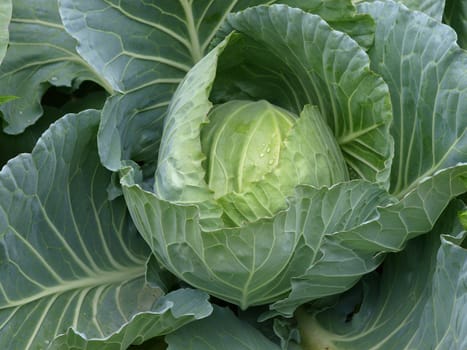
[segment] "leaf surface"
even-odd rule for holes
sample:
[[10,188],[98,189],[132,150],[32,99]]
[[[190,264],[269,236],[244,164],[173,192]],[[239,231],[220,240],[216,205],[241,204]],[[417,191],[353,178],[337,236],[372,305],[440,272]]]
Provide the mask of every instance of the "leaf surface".
[[11,0],[4,0],[0,5],[0,63],[1,63],[5,55],[7,48],[9,40],[9,31],[8,29],[11,18],[12,12],[12,4]]
[[466,337],[467,325],[465,321],[467,290],[467,250],[459,246],[466,237],[466,232],[462,230],[456,216],[461,207],[458,203],[450,206],[431,233],[408,243],[406,249],[400,253],[389,256],[385,261],[381,274],[376,273],[368,276],[355,288],[341,297],[339,302],[332,308],[312,316],[301,313],[298,323],[302,325],[302,334],[306,345],[312,348],[318,344],[325,345],[332,349],[458,349],[467,347]]
[[212,312],[212,305],[207,301],[208,295],[200,291],[189,289],[180,289],[161,297],[148,309],[134,315],[132,319],[123,327],[117,330],[105,339],[85,339],[79,332],[77,333],[72,329],[68,329],[67,333],[60,336],[51,344],[50,349],[63,350],[120,350],[127,349],[130,345],[143,343],[146,339],[171,333],[175,330],[191,321],[196,321],[207,316]]
[[[129,217],[123,199],[108,201],[107,189],[110,173],[101,166],[97,153],[96,135],[99,119],[99,111],[89,110],[76,115],[70,114],[55,122],[40,139],[31,154],[23,154],[9,161],[0,174],[0,347],[8,349],[46,348],[58,336],[76,339],[75,333],[84,339],[108,340],[110,345],[115,339],[126,345],[157,335],[160,329],[151,327],[152,323],[163,322],[167,332],[197,317],[209,314],[211,310],[204,293],[195,293],[187,298],[199,301],[193,310],[186,304],[186,313],[177,311],[185,304],[174,306],[175,299],[184,302],[181,296],[163,296],[162,288],[148,285],[145,278],[146,264],[150,251],[137,232]],[[128,324],[129,330],[121,330]]]
[[35,123],[43,113],[41,98],[49,86],[64,86],[76,88],[84,80],[94,81],[110,91],[111,90],[103,77],[99,77],[94,71],[78,54],[75,49],[76,42],[64,29],[59,16],[57,2],[55,1],[41,0],[32,2],[25,0],[15,0],[13,6],[13,13],[9,29],[10,35],[8,52],[0,68],[0,95],[13,95],[19,98],[0,106],[0,110],[3,114],[4,132],[11,134],[19,134],[27,127]]
[[413,12],[393,2],[376,2],[369,4],[362,4],[360,8],[362,12],[369,13],[375,18],[377,25],[374,47],[369,51],[372,69],[381,75],[389,86],[394,113],[394,119],[391,130],[395,143],[394,158],[391,171],[391,192],[401,198],[415,188],[420,181],[442,169],[452,167],[461,162],[465,162],[467,158],[467,119],[465,113],[467,106],[467,53],[457,46],[455,32],[450,28],[419,12]]
[[99,135],[99,150],[103,164],[112,171],[122,168],[122,160],[144,161],[150,169],[154,170],[162,127],[162,123],[171,97],[183,77],[195,62],[202,58],[207,50],[211,39],[224,18],[236,5],[237,1],[223,1],[195,2],[186,0],[162,2],[154,1],[91,1],[77,2],[69,0],[60,0],[60,11],[66,30],[79,41],[78,52],[103,76],[109,80],[114,90],[121,92],[110,99],[104,109]]

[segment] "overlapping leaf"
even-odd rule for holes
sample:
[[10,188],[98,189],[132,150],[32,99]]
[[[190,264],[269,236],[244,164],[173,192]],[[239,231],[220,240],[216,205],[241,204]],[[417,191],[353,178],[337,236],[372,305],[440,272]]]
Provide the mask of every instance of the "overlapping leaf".
[[91,80],[111,90],[103,77],[98,77],[93,70],[75,51],[76,41],[66,33],[61,22],[56,1],[41,0],[32,2],[24,0],[14,1],[12,19],[9,29],[10,37],[8,52],[0,68],[0,95],[12,95],[18,98],[0,107],[5,124],[5,132],[12,134],[19,134],[28,126],[34,124],[43,112],[40,102],[43,94],[49,86],[78,86],[83,80]]
[[[245,307],[284,297],[293,287],[291,297],[273,306],[285,313],[291,313],[299,303],[345,290],[355,283],[361,275],[374,269],[382,259],[374,257],[377,252],[400,250],[408,236],[404,221],[389,215],[384,225],[375,231],[372,225],[379,225],[379,213],[376,208],[389,202],[387,194],[375,185],[364,182],[346,183],[331,189],[311,189],[295,196],[288,211],[277,215],[274,219],[223,232],[218,221],[205,226],[206,217],[213,219],[219,210],[212,210],[209,191],[204,181],[203,159],[199,138],[200,128],[211,105],[208,99],[216,65],[220,67],[213,88],[213,98],[232,93],[225,77],[232,78],[234,90],[241,85],[240,93],[252,94],[264,91],[276,91],[278,96],[256,95],[285,103],[288,93],[264,88],[261,74],[253,79],[236,67],[237,58],[261,39],[267,42],[261,48],[270,48],[265,55],[259,50],[252,50],[244,56],[268,66],[279,78],[288,77],[294,82],[295,103],[315,102],[312,97],[328,91],[324,97],[317,97],[316,102],[326,112],[338,135],[360,136],[373,132],[382,137],[370,136],[364,140],[374,141],[379,155],[390,155],[391,143],[387,134],[390,114],[387,93],[382,82],[368,70],[368,61],[355,44],[340,33],[335,33],[317,17],[298,10],[279,6],[249,10],[232,17],[231,22],[248,35],[256,34],[254,41],[234,33],[230,36],[191,70],[178,90],[169,109],[156,177],[155,195],[138,187],[134,169],[125,171],[123,181],[125,196],[136,224],[150,246],[167,268],[184,280],[215,295]],[[341,58],[344,66],[331,71],[323,70],[322,55],[306,54],[308,49],[314,53],[320,49],[328,56]],[[310,39],[317,37],[323,40],[309,41],[310,47],[294,43],[304,26],[309,26]],[[319,225],[327,214],[332,216],[329,222],[341,222],[346,217],[347,227],[335,227],[327,224]],[[163,200],[198,204],[200,209],[169,204]],[[374,97],[368,105],[359,100],[348,102],[345,96],[354,96],[359,94],[365,100]],[[452,191],[459,191],[457,185],[442,197],[442,205],[454,195]],[[335,270],[336,262],[344,257],[348,260],[343,270]],[[271,243],[266,232],[272,232],[278,237]],[[268,41],[273,31],[284,35],[275,35],[274,44]],[[253,24],[262,23],[260,32],[256,33]],[[352,115],[363,119],[354,126]],[[348,77],[345,69],[351,61],[351,68]],[[382,161],[384,174],[389,161]],[[364,229],[371,227],[375,234],[371,235]],[[304,218],[314,218],[301,226]],[[354,131],[366,124],[361,133]],[[339,109],[342,105],[342,113],[331,114]],[[375,95],[363,94],[360,88]],[[338,58],[333,67],[340,67]],[[397,235],[390,234],[393,229],[397,229]],[[375,114],[383,119],[374,121]],[[300,82],[311,89],[301,88]],[[281,37],[287,42],[279,45]],[[291,284],[290,277],[298,277]],[[309,286],[313,286],[313,293],[309,292]],[[365,197],[367,202],[358,202]],[[306,95],[312,90],[313,96]],[[316,75],[308,74],[317,71]]]
[[333,30],[317,16],[283,6],[273,6],[247,10],[231,16],[228,21],[232,27],[243,35],[227,47],[226,51],[220,58],[218,75],[211,91],[215,102],[236,98],[259,99],[263,98],[294,112],[298,115],[306,104],[316,105],[332,130],[347,162],[362,178],[385,184],[388,177],[392,148],[392,140],[389,134],[389,125],[392,117],[387,87],[383,81],[369,70],[369,59],[363,50],[345,34]]
[[389,131],[391,112],[387,88],[383,81],[370,71],[368,58],[362,49],[345,34],[333,30],[317,16],[284,6],[277,5],[250,9],[232,16],[228,21],[241,34],[235,33],[214,50],[189,73],[175,95],[167,117],[156,178],[156,192],[165,199],[189,202],[199,202],[207,198],[202,162],[204,157],[201,151],[199,132],[213,101],[218,102],[234,99],[264,99],[299,114],[306,104],[316,104],[331,127],[348,163],[364,178],[385,184],[388,178],[392,147],[392,141]]
[[[377,186],[361,181],[344,183],[329,189],[315,189],[311,187],[300,187],[292,199],[288,210],[277,214],[274,219],[258,221],[242,228],[217,230],[212,232],[202,231],[199,219],[199,210],[193,206],[174,205],[159,199],[151,192],[144,191],[135,184],[134,169],[127,169],[122,179],[123,189],[132,216],[139,230],[165,267],[182,279],[197,287],[223,299],[239,304],[242,308],[279,299],[286,296],[293,286],[292,297],[274,306],[283,313],[290,313],[299,303],[345,290],[354,284],[360,276],[375,269],[381,261],[382,256],[375,257],[376,253],[389,248],[384,246],[384,237],[361,237],[358,249],[353,249],[350,244],[339,242],[338,238],[345,238],[348,232],[361,223],[374,218],[377,206],[386,204],[390,200],[385,192]],[[291,277],[297,277],[297,287],[292,284]]]
[[[187,0],[180,0],[166,3],[154,1],[88,1],[74,2],[70,0],[60,0],[60,11],[65,28],[79,41],[78,51],[101,75],[106,77],[116,91],[127,92],[150,85],[177,84],[188,70],[205,55],[216,32],[229,13],[260,4],[282,3],[316,13],[331,21],[346,20],[356,22],[361,21],[362,25],[360,32],[366,31],[371,37],[370,25],[364,17],[358,17],[350,0],[337,0],[325,1],[320,0],[306,1],[301,0],[269,1],[264,0],[244,1],[233,0],[223,1],[197,2]],[[105,43],[106,50],[98,48]],[[352,19],[355,15],[359,20]]]
[[299,317],[304,345],[312,348],[318,344],[335,349],[463,349],[467,347],[465,335],[467,328],[465,319],[467,296],[467,251],[460,246],[466,235],[456,217],[460,205],[451,205],[430,234],[410,242],[404,252],[388,257],[383,266],[381,275],[376,273],[365,278],[361,284],[342,296],[340,302],[332,308],[313,316],[300,313]]
[[[251,9],[232,16],[229,21],[245,36],[235,32],[193,68],[177,91],[169,110],[156,178],[156,196],[137,187],[133,171],[126,171],[123,181],[125,195],[138,228],[165,266],[181,278],[224,299],[246,306],[284,297],[292,287],[291,294],[271,307],[289,316],[300,303],[345,290],[354,284],[360,276],[376,268],[385,252],[401,250],[408,239],[428,231],[451,199],[465,190],[466,165],[441,166],[432,176],[418,180],[417,185],[401,201],[393,200],[376,186],[363,182],[344,183],[329,189],[305,191],[292,200],[287,214],[279,213],[274,219],[274,226],[268,221],[246,225],[241,234],[234,230],[223,232],[217,221],[204,226],[208,212],[214,217],[218,210],[206,209],[210,194],[204,182],[203,157],[199,143],[199,126],[204,122],[211,103],[209,98],[216,101],[234,98],[266,98],[292,110],[300,108],[300,103],[316,102],[327,114],[329,123],[335,127],[338,140],[353,129],[353,115],[375,127],[362,129],[382,135],[389,130],[384,118],[375,122],[375,106],[382,112],[388,107],[384,84],[369,71],[365,54],[357,55],[352,49],[354,42],[334,34],[318,17],[297,10],[278,6]],[[294,255],[283,269],[276,268],[277,287],[270,286],[271,280],[262,280],[261,262],[267,261],[278,242],[247,252],[245,247],[257,245],[251,238],[252,231],[257,239],[265,229],[273,232],[300,232],[304,241],[297,243],[297,236],[280,237],[288,242],[280,243],[287,251],[296,244]],[[335,215],[329,222],[352,218],[346,227],[318,226],[329,213]],[[291,228],[280,223],[283,216],[300,223],[302,217],[313,218],[306,226]],[[390,138],[372,136],[367,138],[375,143],[375,148],[390,151]],[[353,107],[364,111],[348,109],[346,95],[364,98]],[[368,206],[359,207],[358,200],[380,192],[377,202],[367,201]],[[306,27],[311,39],[294,44],[302,28]],[[159,199],[200,205],[200,209],[169,204]],[[323,69],[322,59],[332,63],[333,53],[339,57],[330,71]],[[223,257],[218,264],[206,263],[212,256]],[[308,49],[302,42],[309,43],[313,53],[298,59]],[[371,104],[362,90],[376,94]],[[290,283],[279,276],[287,276],[289,271],[295,271]],[[342,58],[351,72],[338,68]],[[216,63],[218,67],[211,94],[210,88]],[[339,270],[335,265],[346,258],[346,264]],[[344,92],[352,90],[353,83],[359,87],[354,94]],[[359,72],[366,78],[360,80],[351,73]],[[191,225],[180,227],[179,223],[188,221]],[[361,159],[368,159],[368,154],[362,151]],[[345,60],[346,49],[353,55]],[[274,43],[260,45],[261,40],[267,43],[273,38]],[[350,132],[358,137],[365,133]],[[235,241],[238,234],[243,244]],[[251,262],[251,255],[259,258]],[[297,265],[309,267],[301,270]],[[205,230],[213,232],[201,234]]]
[[[163,118],[178,84],[192,66],[204,56],[217,29],[230,12],[267,2],[259,0],[203,1],[59,0],[63,26],[55,0],[14,1],[10,49],[0,70],[0,95],[18,95],[2,107],[8,133],[19,133],[41,116],[40,99],[50,85],[78,86],[82,80],[94,80],[110,91],[120,91],[106,102],[99,134],[99,151],[105,167],[116,171],[130,159],[139,163],[144,174],[131,179],[133,169],[124,170],[123,186],[132,214],[150,248],[157,252],[162,262],[192,284],[243,306],[285,298],[271,307],[289,316],[302,302],[347,290],[363,274],[375,269],[383,258],[382,252],[401,250],[407,239],[429,231],[450,199],[466,190],[466,54],[456,46],[453,32],[423,14],[412,12],[390,1],[362,5],[356,15],[350,0],[303,0],[273,1],[316,12],[334,28],[349,33],[364,49],[372,43],[371,21],[365,13],[372,13],[378,24],[375,46],[369,51],[373,67],[388,83],[396,116],[391,132],[396,139],[396,161],[392,167],[391,190],[401,201],[397,201],[376,185],[357,180],[327,189],[299,187],[287,211],[245,229],[216,231],[218,208],[209,203],[201,211],[194,206],[171,206],[135,185],[154,174]],[[205,293],[186,288],[163,296],[174,280],[161,278],[159,266],[129,219],[123,199],[108,200],[109,173],[100,165],[96,143],[100,112],[90,111],[61,119],[45,133],[32,153],[12,159],[0,173],[0,348],[121,349],[173,331],[188,322],[207,317],[212,310]],[[453,207],[428,237],[410,243],[406,252],[389,258],[381,276],[367,278],[331,311],[312,316],[303,338],[313,345],[361,349],[366,348],[466,348],[465,295],[465,234],[453,226],[458,208]],[[345,149],[355,135],[354,124],[337,123],[333,118],[362,107],[367,114],[388,121],[388,100],[372,111],[369,96],[387,96],[385,85],[366,85],[367,80],[377,79],[369,70],[365,51],[343,34],[312,38],[293,27],[296,19],[289,11],[287,21],[278,20],[284,11],[260,18],[256,8],[243,22],[233,15],[231,25],[253,37],[234,35],[229,39],[232,49],[221,54],[221,79],[235,80],[246,98],[258,96],[258,90],[270,90],[278,103],[299,110],[304,103],[315,102],[327,115]],[[216,308],[214,316],[183,328],[167,338],[169,349],[242,348],[275,348],[273,343],[227,310]],[[391,152],[386,126],[371,135],[346,149],[348,161],[360,175],[370,178],[355,162],[377,168],[371,180],[386,182]],[[178,149],[182,156],[182,176],[196,181],[165,191],[179,199],[194,198],[203,191],[202,154],[192,158],[185,153],[193,144]],[[216,88],[211,96],[205,88],[213,82],[200,79],[187,87],[200,87],[186,104],[171,104],[179,114],[195,111],[202,121],[209,102],[196,109],[192,103],[195,95],[219,101],[239,93]],[[458,1],[448,1],[444,19],[458,31],[458,42],[465,47],[465,5]],[[5,160],[24,146],[30,147],[51,121],[45,119],[24,137],[32,136],[27,145],[18,138],[3,138],[1,153]],[[444,0],[401,0],[405,5],[425,12],[440,21]],[[0,6],[0,62],[5,52],[12,1],[4,0]],[[299,59],[288,59],[280,52],[285,47],[301,50],[288,36],[303,39],[315,49]],[[177,124],[178,138],[185,143],[192,128]],[[347,107],[325,96],[329,93],[349,97]],[[203,79],[211,78],[215,59],[206,62]],[[300,86],[307,74],[318,77],[314,86]],[[359,313],[353,302],[359,293],[365,296]],[[330,31],[323,21],[316,21],[316,32]],[[354,73],[363,69],[368,75],[362,83]],[[242,79],[253,78],[260,88],[247,85]],[[301,67],[302,62],[316,62],[312,69]],[[260,66],[259,61],[272,62],[270,70]],[[324,50],[317,50],[320,39],[327,41]],[[262,25],[269,21],[274,24],[268,33]],[[298,78],[283,78],[292,71]],[[267,51],[262,40],[273,44]],[[295,279],[284,278],[291,270]],[[243,69],[231,69],[239,62]],[[368,140],[377,148],[368,149]],[[338,53],[333,61],[329,52]]]
[[100,154],[104,165],[114,171],[121,167],[121,160],[133,159],[154,162],[160,138],[161,123],[171,97],[180,81],[194,63],[204,56],[211,39],[219,25],[235,5],[236,1],[193,2],[185,0],[163,3],[155,1],[79,1],[61,0],[60,5],[60,12],[66,28],[80,43],[78,51],[103,76],[109,80],[114,89],[126,94],[113,96],[105,106],[99,139]]
[[137,314],[123,327],[117,330],[105,339],[92,338],[90,339],[83,338],[82,334],[76,332],[72,329],[68,329],[67,333],[60,336],[51,343],[50,349],[63,350],[63,349],[76,350],[117,350],[126,349],[133,344],[140,344],[149,338],[172,333],[181,326],[193,321],[206,317],[212,313],[212,305],[207,301],[208,295],[202,292],[191,289],[179,289],[160,298],[149,308]]
[[[353,226],[338,229],[332,234],[328,234],[321,248],[323,255],[310,269],[308,274],[292,280],[292,290],[288,297],[273,304],[272,308],[283,314],[291,316],[294,310],[300,305],[315,298],[333,294],[332,290],[337,288],[337,284],[332,282],[340,282],[341,292],[352,285],[352,281],[356,282],[358,275],[362,275],[375,269],[383,257],[381,253],[398,251],[402,250],[409,239],[425,233],[431,229],[441,213],[453,197],[466,191],[465,183],[467,166],[446,170],[421,184],[417,191],[413,192],[402,201],[386,205],[380,202],[380,208],[362,220],[356,220]],[[341,199],[334,203],[341,203]]]
[[289,0],[285,1],[239,1],[235,0],[225,1],[196,2],[185,0],[163,3],[156,1],[82,1],[60,0],[60,14],[67,30],[79,43],[78,52],[104,77],[109,80],[114,89],[123,93],[110,99],[104,109],[99,138],[99,148],[103,164],[111,170],[121,169],[122,160],[144,161],[153,171],[159,143],[162,121],[172,95],[178,84],[193,64],[206,54],[212,38],[229,13],[264,3],[284,3],[320,14],[337,28],[347,31],[368,47],[372,41],[374,23],[370,17],[357,14],[350,0],[312,1]]
[[[85,339],[108,339],[111,343],[116,339],[126,344],[159,334],[158,330],[171,330],[197,317],[209,314],[210,308],[203,293],[190,296],[200,301],[194,309],[186,308],[185,312],[173,311],[184,307],[182,302],[174,308],[171,296],[161,300],[163,289],[146,284],[145,272],[149,249],[139,236],[128,215],[123,200],[108,201],[106,189],[110,175],[100,164],[97,153],[96,135],[99,119],[99,111],[90,110],[76,115],[69,115],[59,120],[42,136],[31,154],[23,154],[8,162],[0,174],[0,347],[8,349],[46,348],[55,338],[71,329]],[[151,327],[152,322],[167,322],[164,328]],[[128,324],[132,325],[128,331],[121,329]]]

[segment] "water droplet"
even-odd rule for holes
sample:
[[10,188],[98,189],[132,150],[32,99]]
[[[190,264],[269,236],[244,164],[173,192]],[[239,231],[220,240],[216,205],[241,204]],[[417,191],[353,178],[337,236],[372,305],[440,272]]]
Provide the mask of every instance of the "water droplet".
[[274,163],[274,160],[269,160],[268,164],[271,165]]
[[55,76],[54,76],[49,79],[52,81],[56,81],[59,79]]
[[261,158],[264,157],[265,154],[263,153],[262,153],[259,155]]
[[272,150],[271,149],[269,146],[266,150],[267,154],[268,153]]
[[23,111],[19,111],[19,114],[22,115],[23,113]]

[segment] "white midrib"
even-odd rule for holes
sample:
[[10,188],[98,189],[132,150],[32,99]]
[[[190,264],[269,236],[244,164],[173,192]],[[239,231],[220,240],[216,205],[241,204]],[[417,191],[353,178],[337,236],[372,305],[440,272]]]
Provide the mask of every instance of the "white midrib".
[[0,310],[24,305],[29,303],[52,295],[65,293],[73,290],[80,289],[90,288],[133,280],[142,276],[144,276],[146,269],[145,265],[143,264],[140,266],[129,268],[123,271],[113,271],[100,275],[91,276],[77,280],[65,281],[65,283],[60,285],[50,287],[45,289],[41,292],[35,294],[29,297],[7,302],[5,307],[0,308]]
[[184,10],[187,21],[186,25],[191,44],[190,51],[194,63],[198,62],[203,56],[203,54],[196,27],[194,20],[192,8],[190,3],[186,0],[179,0]]

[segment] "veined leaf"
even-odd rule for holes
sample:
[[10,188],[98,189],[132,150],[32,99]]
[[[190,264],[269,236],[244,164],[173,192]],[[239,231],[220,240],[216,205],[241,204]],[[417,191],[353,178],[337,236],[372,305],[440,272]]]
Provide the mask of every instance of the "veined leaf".
[[0,5],[0,63],[1,63],[5,55],[7,48],[9,40],[9,26],[11,18],[12,12],[12,0],[4,0]]
[[[374,256],[383,249],[392,249],[384,246],[386,237],[361,237],[358,249],[353,249],[351,244],[339,242],[335,236],[343,237],[362,222],[376,217],[376,207],[390,202],[386,192],[378,186],[362,181],[343,183],[330,189],[317,189],[307,186],[299,187],[290,202],[290,209],[280,212],[272,219],[255,222],[241,228],[223,229],[207,231],[200,226],[200,211],[194,206],[175,205],[159,199],[152,193],[141,189],[135,182],[135,169],[125,169],[122,179],[123,191],[132,216],[139,230],[163,265],[183,280],[218,297],[238,304],[243,308],[252,305],[262,304],[285,297],[293,287],[291,299],[278,303],[277,308],[285,314],[302,302],[343,291],[352,286],[362,275],[375,269],[382,260],[382,255]],[[291,275],[308,284],[306,289],[302,288],[303,284],[297,283],[298,288],[294,287],[289,279]]]
[[[284,0],[280,1],[256,0],[250,1],[240,0],[217,0],[206,2],[187,0],[181,0],[170,2],[131,0],[118,1],[114,0],[81,1],[79,4],[71,0],[60,0],[60,11],[65,28],[79,42],[78,51],[101,75],[107,77],[115,91],[128,92],[151,85],[177,85],[189,69],[205,55],[214,36],[229,13],[239,11],[245,8],[262,4],[282,3],[321,15],[330,21],[351,20],[353,16],[358,16],[350,0]],[[371,26],[360,17],[359,19],[371,30]]]
[[403,252],[389,256],[385,261],[381,274],[376,273],[367,277],[356,287],[341,297],[340,302],[322,312],[318,312],[314,315],[302,311],[297,314],[302,333],[303,345],[313,348],[319,344],[335,350],[340,349],[463,349],[467,347],[465,335],[467,331],[467,324],[465,320],[467,297],[467,251],[459,245],[466,239],[466,232],[462,230],[456,217],[459,207],[458,203],[449,207],[431,233],[410,242]]
[[12,18],[9,28],[10,35],[8,51],[0,68],[0,95],[13,95],[19,98],[0,106],[5,124],[4,131],[10,134],[19,134],[27,127],[35,123],[42,115],[41,98],[49,86],[70,86],[77,87],[83,80],[92,80],[111,91],[104,78],[97,76],[93,69],[75,52],[76,41],[66,33],[59,17],[57,2],[46,0],[31,1],[23,0],[14,0]]
[[[325,198],[338,194],[342,197],[330,203],[340,203],[336,207],[327,206],[329,211],[334,210],[342,215],[341,204],[344,209],[348,207],[355,208],[355,212],[346,215],[339,220],[345,222],[344,218],[359,218],[350,225],[336,228],[333,233],[328,230],[320,250],[321,258],[316,261],[307,274],[293,280],[292,285],[292,291],[288,297],[275,303],[272,308],[286,315],[291,316],[294,310],[300,305],[312,299],[333,294],[333,290],[337,291],[337,280],[342,288],[341,292],[357,281],[357,275],[368,273],[377,267],[382,260],[384,252],[392,252],[401,251],[408,240],[431,230],[439,216],[454,197],[466,191],[467,165],[447,169],[421,183],[417,190],[412,192],[402,200],[392,203],[383,201],[374,203],[378,208],[373,211],[362,211],[368,215],[364,218],[354,202],[350,206],[345,205],[346,195],[355,200],[355,195],[363,192],[350,188],[343,187],[347,192],[341,193],[334,188],[328,193],[324,192]],[[378,194],[361,184],[361,188],[370,191],[360,197],[364,203],[369,200],[371,193]],[[321,218],[316,216],[315,221],[319,223]],[[330,223],[335,221],[327,219]]]
[[[125,94],[116,95],[108,101],[103,111],[103,118],[99,136],[99,150],[104,165],[111,170],[118,170],[122,166],[121,161],[131,159],[136,161],[155,162],[161,131],[161,123],[172,95],[181,80],[194,63],[204,56],[211,39],[224,18],[236,6],[236,1],[226,1],[196,2],[185,0],[168,2],[152,1],[87,1],[79,2],[68,0],[60,0],[60,12],[67,31],[79,41],[78,51],[101,75],[108,78],[114,89]],[[142,142],[134,143],[135,138]]]
[[50,350],[121,350],[126,349],[133,344],[137,345],[143,343],[146,339],[171,333],[175,330],[191,321],[196,321],[211,314],[212,310],[211,304],[207,301],[208,295],[200,291],[189,289],[179,289],[159,298],[150,308],[134,315],[127,325],[117,330],[105,339],[86,339],[78,332],[72,329],[68,329],[67,333],[60,336],[53,341],[50,346]]
[[[9,161],[0,174],[0,348],[11,349],[45,348],[59,335],[67,344],[69,336],[76,339],[73,333],[79,334],[82,343],[89,339],[115,341],[108,349],[125,347],[135,341],[140,342],[148,338],[174,329],[191,320],[208,315],[211,310],[204,293],[192,294],[190,298],[199,298],[195,308],[181,305],[174,306],[171,297],[180,300],[180,296],[163,296],[162,289],[146,283],[146,261],[151,252],[140,237],[130,219],[123,199],[108,200],[106,188],[111,174],[100,165],[97,153],[96,136],[100,113],[93,109],[76,115],[67,115],[52,125],[40,139],[31,154],[23,154]],[[150,324],[165,323],[160,329]],[[173,311],[184,307],[185,312]]]
[[359,8],[362,12],[371,14],[376,20],[377,26],[374,46],[369,52],[372,68],[384,78],[389,87],[394,113],[394,119],[391,130],[395,143],[394,158],[391,171],[391,192],[401,198],[415,188],[422,179],[432,176],[439,170],[451,167],[467,160],[467,119],[464,114],[467,109],[467,53],[457,46],[455,32],[450,28],[419,12],[413,12],[393,2],[377,2],[369,4],[362,4]]
[[351,0],[279,0],[277,1],[263,1],[264,4],[282,4],[301,9],[319,16],[327,22],[332,27],[337,30],[344,32],[349,35],[355,40],[364,48],[368,48],[373,43],[374,29],[374,23],[371,17],[357,13],[355,8]]

